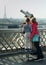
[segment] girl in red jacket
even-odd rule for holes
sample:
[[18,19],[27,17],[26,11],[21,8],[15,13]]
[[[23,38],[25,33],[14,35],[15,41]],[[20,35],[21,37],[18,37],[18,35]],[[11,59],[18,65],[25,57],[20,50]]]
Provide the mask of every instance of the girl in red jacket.
[[[33,43],[36,49],[36,52],[37,58],[33,60],[38,61],[44,58],[41,48],[39,45],[40,42],[40,37],[38,29],[38,23],[36,22],[36,18],[33,18],[32,21],[31,25],[32,23],[32,33],[30,35],[30,40],[32,41],[32,45]],[[37,35],[38,37],[39,39],[37,39]],[[35,36],[35,37],[34,38],[34,36]]]

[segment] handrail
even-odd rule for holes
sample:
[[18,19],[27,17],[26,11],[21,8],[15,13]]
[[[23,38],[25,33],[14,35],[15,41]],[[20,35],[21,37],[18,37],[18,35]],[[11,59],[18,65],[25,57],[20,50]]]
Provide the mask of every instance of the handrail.
[[3,32],[20,32],[21,33],[23,29],[21,28],[10,28],[12,29],[8,28],[10,29],[6,28],[2,29],[4,28],[0,29],[0,33]]
[[[1,28],[0,30],[0,34],[2,31],[3,33],[6,32],[18,32],[22,33],[23,32],[23,28],[13,28],[9,29],[11,28],[7,29],[9,28],[3,28],[5,29]],[[46,30],[46,28],[37,28],[40,30]]]

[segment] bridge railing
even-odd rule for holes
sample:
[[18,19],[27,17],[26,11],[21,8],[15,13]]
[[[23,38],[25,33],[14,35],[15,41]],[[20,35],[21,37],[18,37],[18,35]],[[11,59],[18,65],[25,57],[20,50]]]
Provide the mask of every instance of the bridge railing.
[[39,28],[40,38],[40,43],[42,46],[46,46],[46,28]]
[[[18,49],[22,49],[24,46],[25,45],[24,40],[24,35],[22,33],[23,29],[21,28],[17,28],[19,29],[0,29],[0,54],[5,53],[14,52],[14,49],[16,51]],[[46,46],[46,29],[44,28],[39,28],[40,36],[41,37],[40,40],[40,45],[42,46]]]

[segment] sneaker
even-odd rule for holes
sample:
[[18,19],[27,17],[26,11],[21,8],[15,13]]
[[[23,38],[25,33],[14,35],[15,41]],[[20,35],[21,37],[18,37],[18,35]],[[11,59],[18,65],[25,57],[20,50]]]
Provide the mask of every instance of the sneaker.
[[26,60],[29,62],[34,61],[34,59],[29,60],[31,59]]
[[40,61],[44,60],[44,58],[37,58],[33,61]]

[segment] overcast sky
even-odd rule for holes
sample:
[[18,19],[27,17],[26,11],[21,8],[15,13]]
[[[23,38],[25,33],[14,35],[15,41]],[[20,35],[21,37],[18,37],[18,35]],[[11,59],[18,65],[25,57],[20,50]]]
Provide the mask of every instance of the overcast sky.
[[25,16],[19,11],[22,9],[26,11],[30,11],[29,12],[34,14],[35,17],[40,18],[46,18],[46,0],[0,0],[0,18],[3,18],[4,16],[4,7],[6,4],[6,14],[9,19],[10,17],[13,18],[23,18]]

